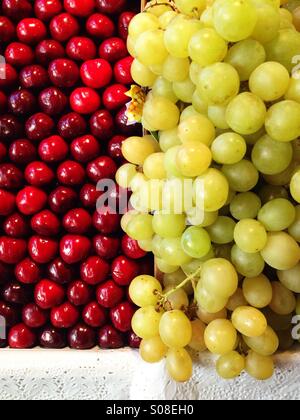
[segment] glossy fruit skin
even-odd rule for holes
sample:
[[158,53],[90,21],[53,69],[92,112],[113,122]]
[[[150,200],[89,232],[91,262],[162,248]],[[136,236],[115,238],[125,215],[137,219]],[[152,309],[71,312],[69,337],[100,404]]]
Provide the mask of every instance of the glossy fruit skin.
[[13,164],[7,163],[5,163],[0,165],[0,188],[4,188],[10,190],[17,189],[21,187],[24,181],[23,180],[23,175],[21,171],[18,167]]
[[27,44],[31,44],[35,45],[42,40],[46,38],[47,32],[46,26],[44,24],[41,20],[33,18],[24,18],[17,26],[17,35],[19,40]]
[[84,134],[86,130],[87,126],[87,125],[84,119],[80,114],[73,112],[72,112],[63,116],[59,121],[57,126],[59,134],[66,140],[70,140],[80,136]]
[[123,39],[117,37],[113,37],[103,41],[99,48],[99,54],[101,58],[111,63],[113,63],[127,56],[127,50],[126,45]]
[[98,334],[98,343],[100,347],[100,348],[107,349],[116,349],[121,348],[124,346],[125,342],[123,335],[123,334],[116,330],[113,326],[109,325],[107,325],[100,329],[99,333]]
[[0,38],[2,43],[7,43],[11,42],[15,35],[15,27],[14,25],[9,18],[5,16],[1,16],[0,19]]
[[25,169],[25,178],[28,184],[38,187],[41,187],[49,184],[54,180],[55,176],[55,175],[53,171],[46,163],[38,161],[37,161],[30,163]]
[[114,69],[114,75],[115,79],[118,83],[128,85],[134,83],[134,82],[131,75],[131,67],[133,62],[133,58],[129,56],[120,60],[115,64]]
[[107,314],[105,310],[100,306],[99,306],[97,302],[91,302],[83,309],[82,316],[84,322],[91,327],[96,328],[100,328],[105,325],[105,324],[107,320]]
[[135,15],[135,13],[128,11],[121,13],[118,20],[118,30],[119,34],[122,39],[127,40],[128,34],[128,28],[130,23],[132,19]]
[[19,305],[24,305],[28,303],[30,298],[29,291],[29,289],[25,286],[22,284],[14,281],[9,283],[8,283],[3,287],[2,294],[3,297],[6,302]]
[[74,61],[64,58],[58,58],[60,59],[53,60],[50,64],[48,70],[49,76],[52,83],[56,86],[60,88],[69,88],[75,85],[79,77],[79,70],[77,66]]
[[65,347],[66,347],[67,343],[65,332],[61,330],[59,330],[51,326],[48,326],[43,329],[39,336],[39,343],[41,347],[51,349],[61,349]]
[[102,208],[98,210],[94,213],[93,220],[93,225],[100,233],[105,235],[114,233],[118,231],[120,227],[120,215],[116,214],[112,211],[111,211],[109,207],[102,207]]
[[61,0],[36,0],[34,5],[34,9],[36,17],[41,20],[46,22],[50,21],[53,17],[57,16],[62,10],[62,5],[60,1]]
[[29,258],[26,258],[20,262],[19,263],[15,268],[15,275],[18,281],[25,284],[35,284],[39,282],[41,280],[42,274],[41,270],[38,264]]
[[14,67],[7,63],[4,64],[5,79],[0,78],[0,88],[5,89],[11,88],[12,86],[16,85],[16,84],[18,80],[18,75],[16,70]]
[[124,235],[122,239],[122,250],[124,254],[125,255],[129,258],[134,259],[139,259],[144,257],[148,254],[147,253],[141,249],[137,241],[131,238],[127,235]]
[[0,301],[0,316],[2,316],[5,318],[6,324],[7,327],[11,327],[19,323],[21,319],[19,308],[15,305],[2,301]]
[[27,164],[36,158],[37,155],[36,148],[29,140],[23,139],[14,141],[10,146],[9,151],[9,157],[11,161],[17,164]]
[[26,134],[29,140],[36,141],[40,141],[50,136],[55,126],[53,119],[45,113],[37,113],[28,119],[26,123]]
[[128,88],[126,86],[119,84],[115,84],[106,88],[103,94],[103,103],[106,108],[110,111],[115,111],[119,109],[125,105],[128,101],[128,96],[124,95],[128,92]]
[[77,196],[76,192],[72,189],[68,187],[60,186],[61,187],[57,187],[54,191],[53,190],[49,197],[49,204],[52,211],[59,214],[64,214],[75,206],[77,201]]
[[13,115],[9,114],[6,114],[0,117],[0,135],[2,140],[5,141],[9,142],[22,137],[23,133],[23,127],[19,121],[19,119]]
[[29,239],[28,245],[28,250],[31,257],[34,261],[40,264],[46,264],[55,258],[58,252],[58,242],[52,238],[48,238],[39,236],[34,236]]
[[95,7],[95,3],[94,0],[85,0],[84,2],[81,0],[64,0],[64,7],[67,12],[76,16],[81,17],[86,17],[90,15],[93,11]]
[[128,345],[132,348],[136,348],[136,349],[140,348],[140,345],[142,340],[132,331],[131,331],[127,334],[128,340]]
[[73,264],[81,262],[87,258],[91,248],[91,243],[89,239],[83,236],[77,235],[66,235],[61,239],[60,246],[60,254],[62,259],[68,264]]
[[42,41],[36,46],[35,53],[37,61],[42,65],[47,66],[54,60],[56,59],[63,58],[65,55],[65,50],[61,43],[57,41],[51,39],[47,39]]
[[22,318],[25,325],[30,328],[39,328],[46,324],[48,320],[48,313],[33,303],[26,305],[23,309],[22,314]]
[[33,64],[31,65],[23,68],[20,73],[20,82],[23,88],[30,89],[30,88],[35,89],[44,88],[49,84],[49,80],[48,73],[45,68],[44,69],[41,65]]
[[11,215],[15,208],[15,196],[11,193],[5,190],[1,189],[0,190],[0,216],[6,216]]
[[71,145],[71,152],[75,160],[79,162],[86,163],[94,159],[99,155],[100,151],[100,145],[98,141],[94,136],[90,135],[84,135],[84,136],[74,139]]
[[97,13],[92,15],[91,15],[89,19],[87,20],[86,27],[88,34],[96,38],[105,39],[110,37],[113,36],[113,35],[115,31],[115,27],[113,22],[110,18],[103,14]]
[[109,273],[110,269],[110,265],[106,261],[101,258],[97,256],[90,256],[81,266],[80,271],[81,279],[90,285],[96,285],[104,281],[107,277]]
[[66,302],[61,305],[51,310],[51,316],[50,314],[51,323],[54,327],[59,328],[64,328],[64,329],[73,327],[77,322],[79,318],[79,313],[77,309],[70,303]]
[[68,338],[69,346],[74,349],[83,350],[91,349],[91,348],[95,346],[96,342],[96,338],[94,330],[86,325],[82,323],[80,323],[70,330],[68,334]]
[[74,37],[70,39],[66,47],[66,52],[70,59],[77,61],[84,61],[91,60],[95,58],[97,53],[95,43],[89,38],[81,36],[77,37]]
[[47,209],[33,216],[31,220],[31,229],[37,233],[38,235],[47,236],[56,236],[60,232],[61,224],[59,219],[54,213]]
[[96,0],[97,7],[100,12],[102,13],[113,14],[117,14],[121,13],[124,9],[126,5],[126,0],[113,0],[115,1],[107,0]]
[[9,236],[16,238],[21,238],[27,236],[30,232],[28,223],[23,216],[18,213],[14,213],[7,217],[3,223],[3,229],[6,235]]
[[76,280],[71,283],[68,288],[67,293],[68,299],[73,305],[78,306],[82,306],[87,304],[90,300],[92,295],[91,290],[91,288],[84,282],[80,280]]
[[46,193],[42,190],[33,186],[28,186],[21,190],[17,195],[16,200],[17,206],[19,210],[22,214],[28,215],[32,215],[37,213],[42,210],[45,206],[47,202],[47,197]]
[[134,314],[135,310],[134,306],[131,303],[127,302],[123,302],[119,304],[114,308],[110,310],[110,317],[112,322],[116,329],[117,329],[122,332],[126,332],[131,330],[131,320]]
[[122,145],[123,143],[126,139],[126,137],[121,135],[117,135],[113,137],[108,144],[108,148],[107,148],[109,156],[113,159],[116,160],[123,160],[124,158],[122,152]]
[[114,132],[114,122],[113,118],[111,114],[108,110],[101,110],[94,113],[90,120],[90,129],[92,134],[97,138],[102,141],[106,141],[110,139],[112,136]]
[[79,208],[70,210],[64,217],[63,220],[63,226],[65,230],[69,233],[76,234],[84,234],[88,232],[92,225],[92,219],[90,215],[86,210]]
[[19,324],[11,328],[8,339],[9,347],[13,349],[25,349],[34,347],[36,342],[36,337],[33,331],[24,324]]
[[39,145],[38,151],[40,157],[44,162],[51,163],[59,162],[65,159],[68,153],[69,149],[67,144],[62,137],[55,135],[43,140]]
[[58,115],[62,113],[66,107],[68,101],[66,95],[59,89],[55,87],[51,87],[42,91],[39,96],[39,104],[42,111],[49,115],[54,115],[54,116]]
[[87,167],[87,174],[90,179],[94,182],[96,183],[101,180],[104,179],[113,179],[115,175],[117,168],[115,162],[110,158],[106,156],[101,156],[95,160],[90,163]]
[[97,59],[87,61],[81,66],[80,73],[82,81],[86,86],[91,88],[98,89],[102,88],[110,83],[113,75],[113,72],[110,64],[105,60],[99,58]]
[[22,67],[27,66],[33,63],[34,59],[34,53],[31,47],[23,43],[18,42],[14,42],[10,44],[9,44],[6,49],[4,55],[7,63],[8,63],[15,67]]
[[81,166],[78,162],[72,161],[65,161],[58,167],[57,172],[57,178],[59,182],[63,185],[70,186],[74,186],[79,185],[83,183],[85,178],[85,171],[82,165]]
[[63,302],[65,295],[64,288],[60,285],[52,281],[48,280],[41,280],[35,287],[34,295],[36,304],[42,309],[47,310],[59,305]]
[[47,275],[49,279],[59,284],[67,284],[71,282],[74,275],[74,271],[73,267],[68,265],[59,257],[54,260],[50,262],[50,263],[47,267]]
[[68,13],[63,13],[51,19],[50,26],[50,30],[52,38],[60,42],[65,42],[79,33],[80,28],[77,19]]
[[130,125],[128,125],[128,119],[126,114],[127,110],[126,106],[124,106],[117,114],[115,117],[115,123],[121,133],[127,136],[135,135],[135,133],[139,133],[140,135],[140,128],[138,124]]
[[96,235],[93,239],[93,246],[96,253],[101,257],[108,260],[112,259],[116,257],[119,251],[120,247],[120,240],[117,238],[109,236],[101,235]]
[[0,239],[0,261],[1,261],[7,264],[18,264],[25,257],[27,249],[27,245],[25,240],[13,238],[2,236]]
[[139,274],[139,264],[135,261],[128,258],[124,256],[119,256],[113,261],[112,266],[112,276],[114,280],[118,285],[123,286],[128,286],[133,279]]
[[101,195],[102,194],[99,190],[98,192],[94,184],[85,184],[82,188],[80,192],[80,200],[84,207],[93,209],[96,207],[96,203],[98,199]]
[[93,89],[86,87],[81,87],[83,88],[78,88],[73,91],[70,97],[70,105],[72,110],[80,114],[91,114],[95,112],[99,108],[101,104],[101,100],[99,94]]
[[121,302],[124,297],[124,289],[119,286],[112,280],[108,280],[97,288],[96,295],[97,300],[100,305],[106,308],[113,308]]

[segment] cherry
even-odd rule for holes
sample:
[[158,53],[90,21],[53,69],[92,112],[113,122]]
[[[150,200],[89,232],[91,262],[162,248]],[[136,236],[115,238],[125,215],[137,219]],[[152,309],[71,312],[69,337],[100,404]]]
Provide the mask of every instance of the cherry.
[[0,285],[3,285],[11,280],[13,274],[12,267],[2,262],[0,262]]
[[98,336],[98,343],[101,348],[106,349],[116,349],[124,347],[124,343],[125,344],[123,335],[113,327],[109,325],[107,325],[100,329]]
[[71,59],[81,61],[85,61],[90,60],[95,58],[97,53],[95,43],[90,39],[86,37],[75,37],[71,39],[70,39],[67,45],[66,50],[67,54]]
[[20,82],[23,88],[35,88],[37,89],[46,87],[49,83],[49,79],[48,74],[45,68],[41,67],[43,66],[33,64],[22,69],[20,73]]
[[99,209],[94,213],[93,220],[93,224],[96,229],[101,233],[106,235],[114,233],[118,231],[120,226],[120,215],[112,211],[109,207],[105,206],[103,206],[103,207]]
[[60,183],[64,185],[71,186],[79,185],[83,183],[85,178],[85,171],[82,165],[81,166],[78,162],[72,161],[65,161],[58,167],[57,172],[57,178]]
[[29,233],[29,227],[27,222],[24,218],[23,216],[18,213],[15,213],[7,217],[3,224],[3,229],[6,235],[9,236],[17,238],[21,238],[27,236]]
[[68,153],[69,149],[67,144],[62,137],[55,135],[43,140],[40,144],[38,149],[39,155],[42,160],[46,162],[51,163],[59,162],[65,159]]
[[153,271],[154,263],[153,258],[148,256],[140,260],[139,261],[139,272],[144,274],[153,275]]
[[92,184],[85,184],[82,188],[80,192],[80,200],[84,207],[91,208],[95,209],[98,198],[103,194],[99,191],[97,191],[96,186]]
[[44,163],[39,161],[36,161],[31,163],[26,167],[25,172],[25,178],[28,184],[33,185],[37,187],[40,187],[46,185],[50,183],[54,180],[55,176],[53,171],[48,165]]
[[58,15],[62,10],[62,5],[60,1],[61,0],[37,0],[35,1],[34,10],[35,14],[37,18],[43,21],[48,21],[52,19],[53,17]]
[[25,0],[3,0],[2,5],[2,9],[4,14],[12,19],[16,21],[18,21],[22,19],[31,15],[32,11],[32,7],[29,1]]
[[65,51],[63,46],[57,41],[50,39],[52,40],[44,40],[39,43],[36,48],[35,52],[37,61],[41,64],[45,66],[49,65],[51,61],[59,58],[63,58],[65,55]]
[[22,318],[25,325],[30,328],[39,328],[46,324],[48,320],[48,313],[40,308],[40,307],[33,303],[26,305],[23,309],[22,314]]
[[107,197],[108,203],[112,203],[110,205],[117,211],[121,214],[124,214],[128,212],[128,203],[130,196],[131,192],[130,191],[119,186],[115,184],[114,184],[108,189],[107,193]]
[[73,209],[68,212],[64,217],[63,222],[64,229],[68,232],[74,234],[83,234],[87,233],[92,225],[92,219],[90,215],[86,210],[79,208],[75,209]]
[[23,285],[17,282],[13,281],[13,282],[8,283],[3,287],[2,294],[5,301],[11,303],[21,305],[27,304],[29,300],[29,290]]
[[21,137],[23,133],[23,127],[19,120],[14,116],[9,114],[4,115],[0,116],[0,136],[1,140],[7,141],[9,142]]
[[96,295],[97,300],[100,305],[106,308],[112,308],[114,307],[121,302],[124,296],[124,289],[119,286],[112,280],[110,280],[102,284],[97,288]]
[[121,13],[124,9],[126,5],[126,0],[113,0],[115,1],[107,0],[96,0],[98,9],[101,13],[112,14],[117,14]]
[[99,108],[101,104],[101,100],[99,94],[95,90],[88,87],[82,87],[74,90],[70,97],[70,105],[73,111],[77,112],[80,114],[91,114],[95,112]]
[[103,94],[103,103],[106,108],[111,111],[117,110],[119,109],[126,104],[129,100],[128,96],[124,95],[128,92],[128,88],[126,88],[126,86],[119,84],[115,84],[106,88],[106,89]]
[[145,251],[141,249],[137,241],[131,238],[127,235],[124,235],[122,239],[122,250],[125,255],[129,258],[135,259],[139,259],[142,258],[148,254]]
[[112,259],[116,257],[119,251],[120,246],[120,242],[118,238],[106,236],[104,235],[96,235],[93,240],[93,246],[96,253],[101,257],[105,259]]
[[136,348],[136,349],[140,348],[141,341],[142,341],[140,337],[139,337],[132,331],[131,330],[128,334],[128,343],[131,348]]
[[[7,96],[3,93],[5,92],[0,91],[0,112],[2,115],[5,111],[6,113],[7,107]],[[0,155],[2,156],[3,152],[1,149]],[[2,145],[1,148],[2,150]]]
[[7,43],[11,42],[15,35],[15,28],[13,24],[10,19],[5,16],[0,16],[0,39],[2,43]]
[[35,287],[34,296],[35,294],[35,301],[38,306],[42,309],[47,310],[59,305],[63,302],[65,296],[65,292],[62,286],[52,281],[48,280],[41,280]]
[[131,67],[134,59],[130,56],[129,56],[120,60],[115,64],[114,69],[114,74],[115,80],[119,83],[127,85],[134,83],[134,81],[131,75]]
[[43,113],[37,113],[28,119],[26,123],[26,134],[29,140],[36,141],[40,141],[50,136],[55,126],[53,119],[49,116]]
[[115,174],[117,169],[115,162],[110,158],[106,156],[102,156],[88,164],[87,169],[87,174],[90,179],[94,182],[96,183],[101,180],[104,179],[114,179]]
[[17,324],[20,320],[20,316],[19,311],[16,306],[13,305],[3,301],[0,301],[0,316],[4,316],[6,324],[7,327],[11,327]]
[[60,230],[60,221],[56,215],[52,212],[49,210],[43,210],[43,211],[35,215],[31,220],[31,227],[38,235],[51,236],[57,236]]
[[65,213],[76,205],[77,201],[77,196],[76,192],[72,189],[67,187],[59,186],[61,187],[58,187],[50,194],[49,199],[49,204],[52,211],[56,213],[63,214]]
[[50,78],[51,82],[56,86],[60,87],[67,88],[71,87],[75,85],[79,77],[79,70],[77,66],[74,61],[67,59],[63,58],[59,58],[51,62],[48,71]]
[[96,342],[96,338],[94,330],[90,327],[82,323],[80,323],[70,330],[68,334],[68,338],[69,346],[74,349],[82,350],[86,350],[90,349],[95,346]]
[[110,317],[115,328],[119,330],[120,331],[125,332],[130,331],[131,327],[131,321],[133,316],[135,312],[135,308],[134,307],[131,303],[127,302],[124,302],[119,304],[114,308],[110,310]]
[[110,83],[113,75],[113,72],[110,64],[106,60],[100,59],[90,60],[85,62],[81,67],[80,71],[81,79],[85,85],[91,88],[98,89],[102,88]]
[[94,159],[99,155],[100,151],[100,147],[99,143],[95,137],[91,135],[84,135],[84,136],[74,139],[71,145],[71,152],[75,160],[79,162],[85,163],[90,161]]
[[25,349],[34,347],[36,342],[36,337],[33,331],[24,324],[23,323],[21,324],[16,325],[9,330],[8,344],[9,342],[9,347],[15,349]]
[[129,135],[133,135],[137,133],[140,133],[140,126],[141,125],[137,124],[128,125],[128,118],[126,112],[127,112],[127,108],[125,105],[118,113],[115,118],[115,123],[121,132],[123,134],[128,136]]
[[38,236],[34,236],[29,239],[28,245],[28,250],[31,257],[34,261],[40,264],[44,264],[48,263],[55,258],[58,252],[58,243],[56,240],[49,238]]
[[59,330],[51,326],[47,327],[45,327],[39,336],[39,343],[41,347],[51,349],[61,349],[65,347],[67,345],[65,333],[61,330]]
[[84,260],[88,257],[91,247],[91,243],[89,239],[83,236],[77,235],[66,235],[61,239],[60,246],[60,254],[62,259],[68,264],[73,264],[78,263]]
[[111,158],[115,160],[121,160],[124,158],[122,152],[122,145],[123,143],[126,139],[126,137],[121,135],[115,135],[110,141],[108,145],[108,153]]
[[17,42],[12,42],[14,43],[9,44],[5,51],[5,58],[7,62],[13,66],[17,67],[21,67],[29,65],[33,63],[34,59],[34,53],[31,47],[25,44]]
[[60,284],[65,284],[70,283],[73,277],[74,273],[73,267],[67,265],[61,258],[57,258],[49,264],[47,268],[47,272],[49,279],[54,281]]
[[17,36],[20,41],[29,44],[37,44],[46,37],[47,33],[47,29],[43,22],[38,19],[34,18],[24,18],[17,26]]
[[96,285],[104,281],[107,277],[109,273],[110,269],[110,265],[106,261],[101,258],[97,256],[91,256],[82,264],[80,269],[81,279],[88,284],[92,285]]
[[87,125],[84,119],[81,115],[74,112],[72,112],[65,115],[59,120],[57,128],[59,133],[63,138],[68,140],[73,139],[78,136],[80,136],[84,134],[86,130]]
[[47,197],[46,193],[42,190],[38,188],[32,186],[28,186],[21,190],[17,195],[16,200],[17,206],[19,210],[22,214],[28,215],[32,215],[42,210],[45,206],[47,202]]
[[7,216],[11,214],[14,211],[15,207],[15,196],[11,193],[2,189],[0,189],[0,216]]
[[90,129],[92,134],[100,140],[105,141],[109,140],[113,134],[114,128],[114,121],[112,115],[106,110],[101,110],[97,112],[91,117],[90,122]]
[[99,328],[106,324],[107,318],[107,314],[105,310],[100,306],[99,306],[97,302],[91,302],[83,309],[82,316],[84,322],[88,325],[94,328]]
[[1,261],[7,264],[17,264],[25,257],[27,249],[27,245],[25,240],[13,238],[2,236],[0,239],[0,261]]
[[2,143],[0,143],[0,162],[3,162],[5,159],[7,154],[7,150],[6,146]]
[[69,285],[67,293],[68,299],[73,305],[78,306],[82,306],[88,303],[91,297],[91,290],[89,286],[84,282],[80,280],[78,280],[73,282]]
[[126,45],[123,39],[116,37],[111,38],[107,39],[101,43],[99,50],[99,54],[101,58],[108,61],[109,62],[113,63],[127,56],[127,50]]
[[43,112],[50,115],[58,115],[63,112],[63,111],[67,105],[67,97],[62,91],[55,87],[51,87],[42,91],[39,96],[39,104]]
[[18,75],[14,67],[7,63],[6,62],[2,68],[1,66],[1,73],[4,72],[4,79],[3,76],[0,78],[0,88],[9,88],[17,83],[18,79]]
[[115,30],[115,27],[113,21],[108,17],[102,14],[98,13],[91,15],[87,21],[86,25],[86,29],[89,35],[90,35],[97,38],[105,39],[110,37],[114,34]]
[[10,145],[9,152],[9,156],[10,160],[17,164],[27,164],[36,158],[37,152],[36,154],[36,149],[32,143],[28,140],[24,139],[19,139],[21,140],[17,140]]
[[18,281],[25,284],[34,284],[39,282],[42,274],[40,268],[34,261],[29,258],[26,258],[20,262],[19,263],[15,268],[15,275]]
[[125,11],[127,12],[123,12],[119,17],[118,22],[118,31],[120,36],[125,40],[127,40],[128,34],[128,28],[131,21],[135,15],[135,13],[129,11]]
[[85,1],[79,0],[64,0],[64,7],[67,12],[76,16],[81,17],[86,17],[90,15],[94,10],[95,6],[95,1],[93,0],[83,0]]
[[113,261],[111,269],[112,271],[112,276],[115,282],[120,285],[123,286],[128,286],[133,279],[139,274],[139,266],[137,262],[130,259],[124,256],[119,256]]
[[23,175],[20,169],[19,169],[13,164],[8,163],[4,163],[0,165],[0,188],[12,189],[16,189],[20,188],[23,184]]
[[71,303],[67,302],[65,303],[64,303],[58,307],[52,309],[51,312],[51,322],[54,327],[59,328],[70,328],[74,326],[77,322],[79,318],[79,312]]
[[77,35],[80,29],[78,22],[75,17],[67,13],[63,13],[51,19],[50,26],[50,30],[52,38],[60,42],[64,42],[68,41],[72,37]]

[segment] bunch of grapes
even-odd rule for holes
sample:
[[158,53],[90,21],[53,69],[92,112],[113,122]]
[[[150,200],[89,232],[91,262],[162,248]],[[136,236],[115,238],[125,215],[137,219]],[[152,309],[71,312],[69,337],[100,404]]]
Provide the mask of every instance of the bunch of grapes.
[[300,312],[300,75],[297,64],[300,60],[300,1],[260,0],[154,0],[130,22],[128,47],[133,58],[132,77],[147,93],[141,118],[147,134],[143,137],[131,137],[123,143],[123,155],[128,162],[116,173],[119,186],[132,189],[131,210],[122,218],[122,227],[129,236],[138,241],[141,248],[155,254],[158,277],[139,276],[130,286],[130,297],[140,308],[133,317],[132,326],[135,333],[142,338],[140,354],[145,361],[153,363],[165,358],[168,372],[176,381],[186,381],[192,376],[192,359],[187,349],[210,352],[218,356],[216,367],[220,376],[229,379],[236,377],[244,370],[259,381],[270,378],[275,370],[272,356],[279,348],[286,349],[292,345],[292,317]]

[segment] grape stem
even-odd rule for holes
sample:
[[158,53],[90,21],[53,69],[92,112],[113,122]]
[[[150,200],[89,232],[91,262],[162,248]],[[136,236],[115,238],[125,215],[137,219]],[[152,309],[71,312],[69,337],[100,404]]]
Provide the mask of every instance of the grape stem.
[[166,4],[170,7],[173,11],[178,12],[178,9],[175,4],[174,1],[171,0],[165,3],[166,2],[162,2],[159,0],[153,0],[148,3],[144,10],[145,12],[150,9],[154,7],[159,6]]
[[195,284],[194,279],[200,275],[202,268],[203,267],[199,267],[194,273],[189,276],[182,282],[174,288],[170,290],[165,294],[161,297],[163,297],[163,299],[167,299],[171,294],[178,290],[182,288],[188,283],[191,281],[192,281],[193,285],[194,288],[195,286]]

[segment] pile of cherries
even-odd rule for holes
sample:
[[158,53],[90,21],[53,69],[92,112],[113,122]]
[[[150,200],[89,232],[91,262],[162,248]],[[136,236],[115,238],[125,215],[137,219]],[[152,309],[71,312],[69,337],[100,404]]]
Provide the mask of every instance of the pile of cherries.
[[[88,349],[98,344],[101,348],[117,348],[128,344],[134,347],[139,346],[139,339],[131,332],[130,323],[135,309],[127,294],[128,285],[135,276],[149,269],[149,261],[136,242],[121,234],[120,217],[106,205],[98,212],[95,205],[102,193],[95,187],[101,179],[113,179],[118,166],[122,161],[121,145],[126,136],[138,133],[141,127],[127,125],[126,108],[128,86],[132,83],[130,72],[132,58],[128,56],[126,45],[128,25],[134,14],[132,0],[101,0],[3,0],[0,12],[0,54],[5,57],[5,77],[0,76],[0,315],[6,319],[7,339],[1,339],[1,347],[28,348],[38,345],[48,348],[61,348],[67,346],[77,349]],[[123,192],[115,187],[109,194],[118,201]]]

